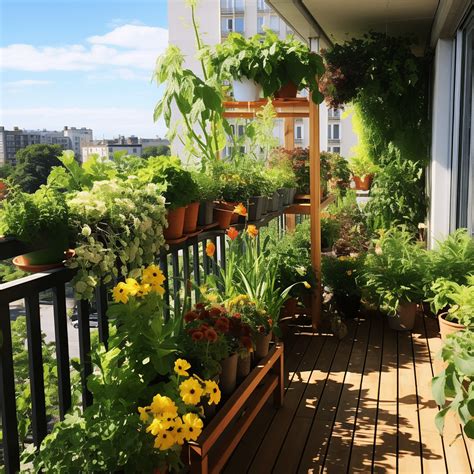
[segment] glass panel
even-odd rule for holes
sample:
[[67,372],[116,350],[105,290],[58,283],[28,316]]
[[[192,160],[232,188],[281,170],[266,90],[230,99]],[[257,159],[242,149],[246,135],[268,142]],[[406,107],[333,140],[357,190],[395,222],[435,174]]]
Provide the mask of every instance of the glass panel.
[[339,131],[340,127],[339,124],[334,124],[333,127],[333,139],[338,140],[340,137]]
[[244,33],[244,18],[236,18],[235,21],[235,30],[233,31],[240,33]]

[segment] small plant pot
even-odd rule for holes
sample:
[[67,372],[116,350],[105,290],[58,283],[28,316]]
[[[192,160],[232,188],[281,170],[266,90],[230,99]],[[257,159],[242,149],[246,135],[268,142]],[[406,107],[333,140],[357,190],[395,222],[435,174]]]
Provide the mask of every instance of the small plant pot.
[[264,196],[262,200],[262,216],[266,215],[269,211],[268,211],[270,199],[266,196]]
[[223,394],[228,395],[232,394],[235,390],[237,382],[237,375],[238,355],[239,354],[235,353],[220,362],[221,368],[220,380],[219,385],[221,390]]
[[271,212],[276,212],[280,209],[279,208],[280,195],[278,191],[275,191],[272,196],[269,199],[268,211]]
[[290,195],[291,189],[289,188],[283,188],[283,205],[286,206],[290,204]]
[[404,303],[399,305],[396,316],[388,316],[389,325],[391,329],[398,331],[411,331],[414,326],[417,309],[417,304],[412,302],[410,303]]
[[452,334],[465,329],[466,326],[446,320],[445,317],[446,313],[441,313],[438,317],[441,339],[445,340],[448,335]]
[[248,376],[250,372],[251,366],[251,354],[249,351],[244,358],[239,356],[238,360],[237,369],[237,376],[240,380]]
[[278,196],[279,194],[278,209],[280,211],[282,211],[285,204],[285,190],[284,188],[280,188],[277,190]]
[[289,82],[282,86],[275,94],[275,98],[296,98],[298,90],[296,85],[291,81],[289,81]]
[[270,334],[262,334],[258,333],[256,337],[256,346],[255,355],[257,360],[259,360],[267,356],[269,351],[269,346],[272,339],[272,332],[268,333]]
[[233,93],[235,101],[240,101],[249,102],[258,101],[260,98],[262,87],[253,80],[249,79],[243,77],[238,80],[233,80]]
[[296,188],[290,188],[289,191],[289,203],[287,204],[293,204],[295,199],[295,197],[297,190]]
[[198,222],[197,222],[200,227],[204,227],[209,225],[214,222],[214,202],[201,202],[199,207],[198,218]]
[[45,233],[37,236],[37,242],[46,242],[48,246],[46,248],[27,253],[21,256],[22,258],[22,264],[28,266],[51,265],[60,265],[65,259],[65,253],[68,249],[69,245],[68,237],[68,233],[66,229],[61,228],[54,232]]
[[225,209],[217,208],[218,207],[214,208],[214,220],[217,221],[219,229],[224,230],[228,229],[231,224],[231,221],[234,214],[233,211],[230,211]]
[[167,213],[167,217],[168,227],[164,229],[163,233],[165,240],[173,240],[181,238],[183,236],[184,228],[184,223],[186,208],[184,207],[179,207],[174,209],[168,209]]
[[263,204],[264,199],[267,199],[262,196],[257,196],[255,197],[251,197],[249,198],[249,202],[248,217],[249,221],[256,221],[260,220],[262,216]]
[[368,174],[361,178],[357,176],[353,176],[353,178],[355,185],[355,189],[358,190],[367,191],[370,189],[373,178],[373,174]]
[[233,214],[231,218],[231,223],[235,225],[238,221],[239,217],[239,215],[233,212],[235,208],[239,203],[238,202],[234,202],[220,201],[217,206],[221,209],[227,210],[232,212]]
[[183,230],[185,234],[191,233],[196,231],[200,204],[199,202],[193,202],[186,207]]

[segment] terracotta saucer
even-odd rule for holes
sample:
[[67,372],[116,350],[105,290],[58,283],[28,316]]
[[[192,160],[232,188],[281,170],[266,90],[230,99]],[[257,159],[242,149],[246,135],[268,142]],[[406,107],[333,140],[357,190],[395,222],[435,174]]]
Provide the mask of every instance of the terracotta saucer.
[[23,271],[31,273],[38,273],[47,271],[53,269],[64,267],[65,262],[75,256],[75,250],[70,249],[65,252],[65,259],[61,262],[51,264],[33,265],[25,263],[24,256],[22,255],[13,258],[12,263],[18,268]]

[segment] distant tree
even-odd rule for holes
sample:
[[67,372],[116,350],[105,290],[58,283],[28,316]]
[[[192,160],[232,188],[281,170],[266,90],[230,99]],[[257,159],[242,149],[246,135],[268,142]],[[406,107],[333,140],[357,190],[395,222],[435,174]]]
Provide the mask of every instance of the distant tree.
[[170,147],[166,145],[160,145],[156,146],[152,146],[146,147],[143,150],[142,154],[142,158],[146,159],[153,156],[169,156],[170,154]]
[[12,175],[14,170],[14,168],[13,166],[9,164],[4,164],[6,165],[0,166],[0,179],[5,179]]
[[25,192],[31,193],[37,190],[41,185],[46,184],[48,176],[53,166],[63,166],[58,158],[62,153],[61,145],[34,144],[19,150],[16,154],[17,164],[13,173],[12,177],[15,183],[19,185]]

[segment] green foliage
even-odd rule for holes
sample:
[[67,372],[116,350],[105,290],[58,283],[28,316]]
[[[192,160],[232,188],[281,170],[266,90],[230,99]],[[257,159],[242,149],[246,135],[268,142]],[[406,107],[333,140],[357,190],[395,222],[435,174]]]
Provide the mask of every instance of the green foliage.
[[14,172],[14,168],[13,166],[9,164],[5,164],[5,165],[0,166],[0,179],[6,179],[10,177],[13,173]]
[[359,257],[342,256],[338,257],[328,256],[322,256],[322,270],[321,268],[323,286],[327,287],[328,290],[337,297],[345,298],[360,297],[361,293],[357,280],[363,268],[364,257],[358,256]]
[[171,155],[170,148],[168,145],[160,145],[156,146],[150,146],[146,147],[142,150],[142,154],[141,157],[145,159],[155,156],[169,156]]
[[0,265],[0,283],[4,283],[12,281],[26,276],[26,273],[16,268],[13,264],[5,262],[1,262]]
[[450,412],[456,413],[463,427],[464,432],[468,438],[474,439],[474,331],[468,329],[448,335],[441,352],[441,358],[447,366],[443,371],[432,379],[432,392],[437,404],[443,408],[437,413],[435,420],[436,426],[442,435],[446,416]]
[[350,173],[347,161],[342,156],[337,153],[333,153],[324,151],[320,153],[321,167],[321,178],[324,183],[327,183],[329,192],[334,192],[343,196],[350,185]]
[[267,30],[264,35],[258,34],[250,38],[246,38],[237,33],[232,33],[220,44],[216,46],[216,51],[213,61],[215,68],[235,78],[245,77],[254,80],[262,86],[265,97],[271,96],[290,81],[294,83],[298,90],[309,87],[314,103],[320,103],[323,99],[318,87],[317,78],[325,71],[321,57],[309,50],[308,46],[290,36],[282,41],[274,32]]
[[416,162],[405,160],[398,149],[390,145],[387,150],[384,160],[386,164],[381,169],[374,180],[371,191],[372,198],[365,208],[368,227],[374,232],[380,229],[388,229],[394,226],[404,224],[414,235],[418,229],[418,224],[423,222],[426,214],[427,204],[424,181],[424,166],[422,162]]
[[192,172],[192,177],[197,187],[197,200],[201,202],[211,202],[218,199],[220,190],[220,183],[209,174],[202,172],[197,172]]
[[382,234],[376,242],[375,252],[367,255],[364,271],[359,283],[364,286],[369,296],[391,315],[395,314],[400,304],[411,302],[417,303],[422,301],[424,296],[423,280],[428,264],[428,258],[427,253],[418,243],[414,242],[411,234],[404,227],[390,229]]
[[17,163],[11,176],[12,180],[24,191],[30,193],[34,192],[42,185],[46,184],[49,173],[54,166],[61,166],[59,159],[62,153],[61,145],[33,144],[17,151],[16,156]]
[[349,168],[353,176],[359,177],[363,180],[366,175],[374,174],[378,172],[380,168],[375,164],[372,161],[367,155],[357,155],[350,158],[349,163]]
[[47,187],[42,187],[33,194],[28,194],[20,191],[16,188],[10,190],[7,199],[1,202],[0,217],[0,233],[14,237],[22,242],[33,243],[39,239],[47,239],[56,241],[56,237],[59,236],[64,240],[64,236],[67,235],[68,217],[68,208],[64,195],[54,190]]

